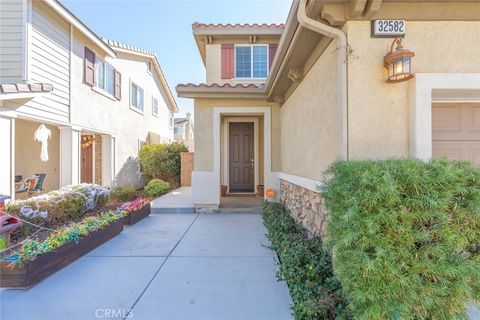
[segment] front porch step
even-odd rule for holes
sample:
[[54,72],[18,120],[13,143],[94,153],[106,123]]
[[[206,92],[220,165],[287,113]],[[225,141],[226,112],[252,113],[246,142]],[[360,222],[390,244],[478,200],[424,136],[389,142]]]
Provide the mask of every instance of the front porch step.
[[196,213],[195,208],[193,207],[151,207],[151,214],[170,214],[174,213],[179,214],[191,214]]

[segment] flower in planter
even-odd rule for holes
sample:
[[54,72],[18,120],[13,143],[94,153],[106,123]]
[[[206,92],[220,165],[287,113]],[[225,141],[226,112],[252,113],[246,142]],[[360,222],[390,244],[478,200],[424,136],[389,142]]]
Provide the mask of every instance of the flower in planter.
[[142,198],[138,198],[130,202],[126,202],[116,209],[116,212],[121,213],[119,212],[123,212],[126,216],[127,215],[133,211],[137,211],[141,209],[144,206],[150,202],[146,199]]

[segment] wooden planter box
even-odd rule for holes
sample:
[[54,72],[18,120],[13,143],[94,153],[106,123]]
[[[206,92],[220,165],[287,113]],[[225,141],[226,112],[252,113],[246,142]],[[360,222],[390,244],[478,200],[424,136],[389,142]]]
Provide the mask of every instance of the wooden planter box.
[[149,202],[148,204],[144,205],[140,210],[130,212],[125,218],[126,218],[126,225],[132,225],[145,218],[150,215],[151,210],[151,206]]
[[100,229],[82,238],[77,242],[66,243],[55,250],[38,256],[33,260],[26,263],[22,266],[15,266],[12,268],[10,261],[0,261],[0,287],[23,288],[28,288],[74,261],[117,235],[123,230],[123,226],[127,221],[127,217],[123,217],[107,227]]

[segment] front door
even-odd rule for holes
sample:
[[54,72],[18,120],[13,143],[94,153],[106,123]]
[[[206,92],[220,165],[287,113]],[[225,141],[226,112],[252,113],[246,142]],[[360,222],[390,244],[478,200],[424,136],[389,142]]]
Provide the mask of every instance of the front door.
[[254,126],[253,122],[231,122],[229,126],[229,188],[230,192],[253,192],[254,190]]
[[93,183],[93,144],[89,143],[81,146],[81,182],[84,183]]

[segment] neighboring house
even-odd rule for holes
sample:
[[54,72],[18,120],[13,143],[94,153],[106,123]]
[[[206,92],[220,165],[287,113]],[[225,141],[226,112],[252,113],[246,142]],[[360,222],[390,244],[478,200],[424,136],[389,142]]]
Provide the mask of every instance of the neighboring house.
[[188,147],[190,152],[194,152],[194,125],[193,120],[190,113],[186,113],[186,118],[174,118],[174,139],[176,142],[180,142],[184,144]]
[[[296,214],[312,216],[309,212],[322,213],[321,201],[315,193],[326,169],[336,159],[384,159],[392,157],[413,157],[426,160],[436,157],[446,156],[452,159],[466,159],[480,164],[480,56],[477,51],[480,44],[480,3],[469,1],[336,1],[332,0],[308,1],[294,1],[285,25],[231,25],[193,24],[193,33],[205,65],[207,84],[178,85],[176,89],[179,97],[193,98],[195,107],[195,167],[192,175],[193,201],[199,206],[218,206],[220,202],[220,184],[228,186],[230,192],[252,192],[259,183],[275,190],[291,209],[303,211]],[[387,83],[384,57],[390,50],[393,38],[373,37],[371,33],[372,19],[402,19],[407,22],[403,46],[415,52],[411,65],[415,78],[399,83]]]
[[[0,194],[15,195],[14,176],[21,176],[25,179],[36,173],[46,173],[46,178],[43,186],[45,190],[57,189],[61,186],[83,182],[93,182],[103,185],[129,185],[140,188],[143,184],[137,157],[140,146],[145,143],[173,142],[173,112],[177,112],[177,107],[155,55],[144,50],[100,38],[57,1],[50,0],[42,1],[12,0],[0,3],[0,147]],[[40,161],[41,142],[34,141],[34,133],[42,123],[52,132],[48,142],[48,162]]]

